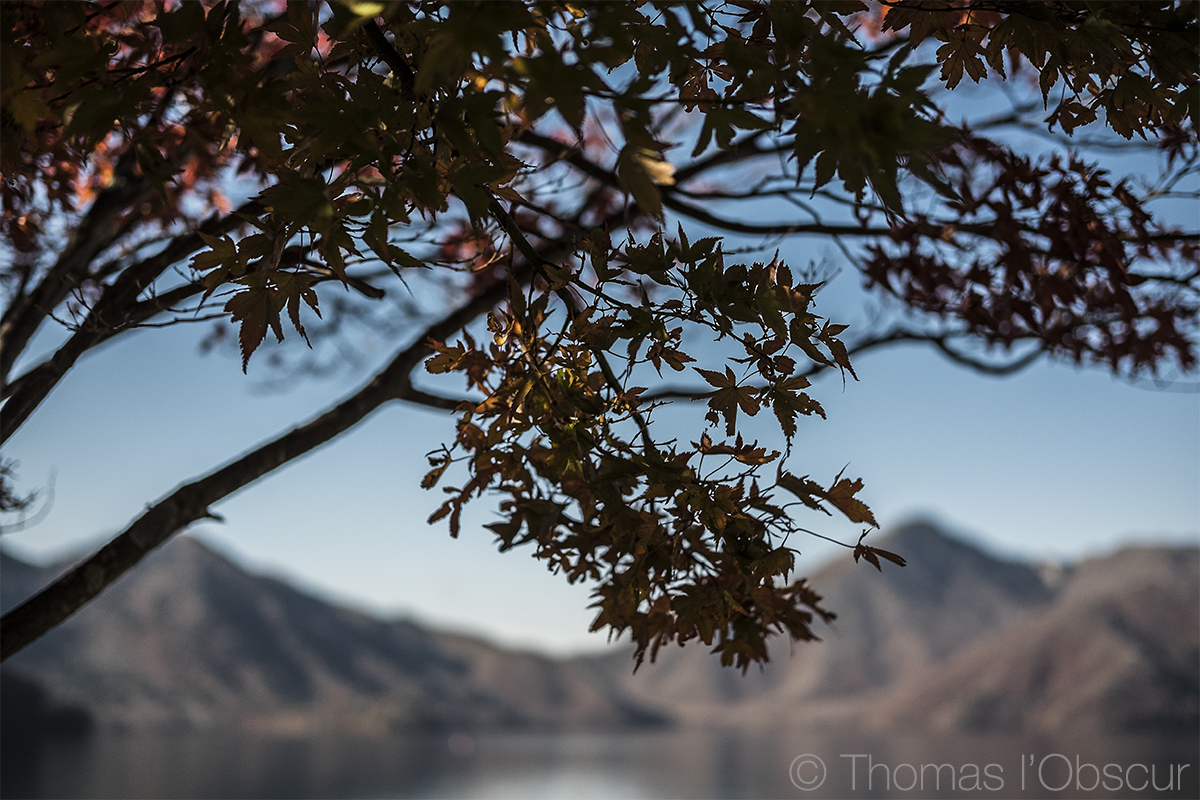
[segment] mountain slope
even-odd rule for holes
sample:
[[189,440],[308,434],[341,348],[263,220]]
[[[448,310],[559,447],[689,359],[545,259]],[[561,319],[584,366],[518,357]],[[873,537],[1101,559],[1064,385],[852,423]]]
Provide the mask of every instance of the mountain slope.
[[40,567],[26,563],[0,550],[0,613],[5,613],[51,580],[59,573],[60,569],[53,567]]
[[938,666],[897,686],[873,713],[876,725],[959,730],[1103,731],[1112,733],[1171,732],[1194,735],[1200,726],[1200,554],[1194,548],[1132,548],[1078,565],[1053,606],[967,648]]
[[772,662],[762,670],[751,669],[746,676],[722,667],[702,646],[662,650],[656,664],[645,664],[635,677],[614,671],[620,689],[646,703],[659,702],[692,722],[758,722],[783,716],[845,714],[850,701],[869,691],[889,687],[958,651],[969,643],[997,631],[1023,615],[1051,604],[1054,593],[1031,566],[996,559],[925,524],[912,524],[878,540],[877,545],[904,555],[909,565],[901,569],[885,562],[883,572],[846,556],[812,575],[809,581],[839,616],[832,626],[817,631],[822,643],[792,648],[778,639],[773,643]]
[[440,635],[405,621],[388,622],[323,602],[274,579],[250,575],[195,540],[182,536],[165,545],[76,616],[10,660],[5,668],[36,676],[57,696],[89,705],[102,725],[120,727],[237,725],[258,729],[307,730],[351,727],[365,732],[430,725],[482,726],[619,725],[655,719],[646,711],[603,695],[545,656],[507,651],[458,637]]
[[[104,727],[223,726],[294,732],[339,729],[367,733],[423,727],[611,727],[676,722],[687,724],[753,726],[811,723],[914,731],[1061,732],[1195,731],[1200,722],[1200,551],[1195,548],[1134,548],[1084,562],[1049,579],[1036,567],[998,559],[926,525],[909,525],[877,542],[909,559],[903,570],[885,562],[883,574],[846,558],[813,574],[812,583],[839,615],[820,643],[790,647],[777,641],[766,669],[742,673],[723,667],[702,645],[667,649],[635,674],[629,646],[615,646],[611,654],[560,660],[496,647],[469,637],[439,633],[405,621],[386,621],[326,603],[274,579],[249,574],[193,539],[173,540],[62,626],[6,663],[4,669],[38,679],[54,703],[82,705]],[[54,574],[5,557],[0,563],[5,608]]]

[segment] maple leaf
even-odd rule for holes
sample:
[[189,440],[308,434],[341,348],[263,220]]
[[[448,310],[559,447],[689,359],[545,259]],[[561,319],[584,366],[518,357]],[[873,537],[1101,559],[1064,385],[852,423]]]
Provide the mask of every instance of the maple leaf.
[[256,273],[248,282],[249,288],[232,296],[223,308],[230,313],[234,322],[240,322],[239,337],[243,371],[245,374],[250,357],[262,342],[269,326],[275,334],[278,341],[282,342],[284,338],[279,313],[282,307],[278,293],[268,286],[261,273]]
[[191,265],[194,270],[202,272],[236,261],[237,257],[237,245],[229,236],[217,237],[198,231],[197,236],[208,245],[210,249],[199,253],[193,257]]
[[718,412],[725,418],[728,436],[734,434],[738,407],[749,416],[756,415],[760,407],[759,402],[755,395],[758,391],[750,386],[739,386],[738,381],[731,369],[727,366],[724,374],[699,368],[694,368],[710,385],[717,387],[715,391],[694,396],[693,400],[708,398],[708,405],[713,411]]
[[288,22],[279,21],[267,27],[281,39],[289,43],[277,53],[277,57],[285,57],[306,58],[316,43],[317,29],[312,10],[305,4],[288,3]]
[[883,572],[879,560],[880,556],[902,567],[906,566],[906,561],[902,556],[890,551],[862,544],[862,540],[870,531],[864,531],[854,549],[853,556],[856,562],[861,558],[876,567],[878,571]]
[[872,513],[866,504],[856,498],[855,494],[863,488],[863,482],[861,478],[852,481],[847,478],[843,478],[840,471],[835,478],[833,484],[824,495],[826,499],[836,507],[851,521],[865,523],[879,527]]
[[739,462],[751,465],[759,465],[769,463],[774,460],[780,455],[778,451],[767,452],[765,448],[759,447],[757,441],[747,445],[739,434],[734,445],[724,443],[718,444],[713,444],[708,434],[704,432],[699,443],[693,442],[693,446],[702,454],[729,455]]
[[466,354],[466,350],[461,344],[451,347],[438,343],[432,343],[431,346],[437,354],[425,361],[425,367],[428,372],[435,374],[451,372],[457,368]]
[[678,350],[670,349],[664,349],[662,353],[662,359],[667,362],[672,369],[676,371],[684,371],[686,363],[695,361],[696,359],[689,355]]
[[982,33],[968,30],[955,30],[947,32],[948,42],[937,50],[937,57],[942,64],[940,77],[945,81],[948,89],[954,89],[961,80],[965,69],[966,73],[977,83],[987,75],[987,67],[983,57],[987,55],[979,43]]
[[659,157],[654,152],[644,148],[628,145],[622,149],[617,160],[617,175],[623,187],[631,194],[642,209],[653,216],[662,218],[662,197],[658,185],[673,185],[675,166]]
[[672,347],[666,343],[657,342],[647,350],[647,356],[661,377],[661,363],[665,361],[674,370],[679,372],[684,370],[687,362],[695,362],[695,358]]
[[811,384],[804,376],[796,376],[777,383],[769,393],[772,409],[786,437],[790,439],[797,431],[795,420],[797,414],[809,415],[816,414],[825,419],[825,411],[818,402],[802,390]]
[[420,485],[424,489],[429,489],[434,487],[438,482],[443,474],[452,462],[451,453],[443,448],[443,453],[438,456],[429,456],[428,459],[431,469],[423,478]]
[[835,363],[843,373],[843,383],[845,383],[844,373],[848,371],[857,381],[857,376],[851,364],[845,344],[835,337],[849,326],[844,325],[827,323],[818,335],[818,339],[829,349]]
[[810,480],[807,476],[798,477],[790,473],[781,471],[777,479],[778,485],[796,496],[805,505],[814,510],[821,511],[828,515],[829,511],[821,504],[820,500],[825,497],[825,489],[815,482]]
[[297,332],[304,338],[311,349],[311,343],[303,326],[300,319],[301,302],[307,305],[320,319],[321,315],[318,305],[318,296],[312,287],[313,277],[304,273],[293,272],[285,274],[278,287],[278,303],[287,308],[288,316]]
[[691,110],[703,101],[717,99],[718,95],[709,85],[709,72],[703,65],[694,61],[688,68],[683,84],[680,88],[680,95],[686,109]]
[[751,567],[756,573],[767,576],[784,575],[791,571],[795,565],[795,552],[788,547],[780,547],[770,551],[765,555],[751,563]]

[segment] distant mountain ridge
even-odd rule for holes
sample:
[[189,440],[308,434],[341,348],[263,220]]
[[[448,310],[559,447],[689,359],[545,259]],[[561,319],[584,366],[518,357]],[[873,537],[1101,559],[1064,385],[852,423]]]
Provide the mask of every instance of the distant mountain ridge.
[[[37,677],[57,700],[87,706],[103,727],[235,726],[247,729],[300,732],[335,728],[369,732],[426,727],[622,727],[669,724],[774,725],[806,720],[837,725],[953,731],[1193,731],[1200,721],[1200,549],[1183,547],[1132,548],[1075,565],[1051,582],[1036,566],[997,559],[926,524],[912,524],[878,541],[909,560],[904,570],[885,564],[883,573],[845,559],[816,572],[810,580],[839,616],[821,643],[794,647],[776,641],[771,665],[746,675],[721,667],[702,645],[667,649],[633,675],[628,646],[615,646],[612,654],[561,659],[500,648],[469,637],[440,633],[406,621],[386,621],[311,598],[279,580],[250,575],[195,540],[183,536],[167,544],[79,614],[7,663],[5,669]],[[52,575],[4,555],[0,568],[5,609]]]
[[1165,732],[1196,736],[1200,726],[1200,552],[1195,548],[1130,548],[1076,565],[1047,609],[973,643],[914,679],[892,690],[876,710],[878,722],[886,725],[981,731],[1055,730],[1064,728],[1128,733]]
[[[406,621],[384,621],[313,598],[276,579],[251,575],[194,539],[180,536],[158,550],[85,609],[10,660],[4,667],[39,679],[55,697],[91,708],[101,725],[118,728],[234,726],[279,732],[348,729],[361,733],[424,727],[626,726],[666,721],[653,710],[601,695],[558,662],[538,654],[509,651],[463,637],[438,633]],[[0,568],[7,588],[10,571],[27,586],[33,569],[6,556]],[[18,601],[15,591],[5,593],[5,604]]]
[[914,731],[1013,733],[1089,733],[1184,732],[1194,736],[1200,725],[1200,549],[1185,547],[1136,547],[1071,565],[1049,582],[1038,567],[994,558],[927,525],[907,525],[880,543],[904,555],[909,566],[877,573],[843,561],[814,574],[812,582],[839,616],[818,647],[797,647],[793,658],[776,658],[761,671],[751,670],[744,680],[691,650],[673,648],[660,656],[658,668],[642,679],[607,670],[632,697],[648,702],[657,697],[681,719],[697,724],[780,725],[795,721]]
[[624,689],[640,699],[666,698],[678,714],[693,722],[756,720],[790,715],[799,707],[809,716],[846,716],[853,701],[867,693],[888,688],[957,652],[961,647],[1051,603],[1054,593],[1033,566],[999,560],[926,524],[911,524],[880,540],[880,545],[903,554],[909,565],[902,569],[886,565],[882,573],[844,558],[811,575],[812,584],[838,616],[833,625],[819,633],[825,641],[812,646],[798,645],[790,658],[782,654],[761,670],[751,669],[746,676],[723,668],[699,648],[672,648],[659,654],[659,664],[644,677],[629,678],[614,670]]

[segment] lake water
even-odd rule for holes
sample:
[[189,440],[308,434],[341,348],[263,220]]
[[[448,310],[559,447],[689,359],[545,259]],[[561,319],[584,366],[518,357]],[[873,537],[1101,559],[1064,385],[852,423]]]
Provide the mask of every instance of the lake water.
[[1200,758],[1196,736],[1045,740],[959,737],[937,740],[796,731],[668,731],[614,734],[444,732],[376,739],[252,737],[232,734],[98,735],[79,741],[49,741],[31,747],[5,740],[1,794],[6,798],[737,798],[1121,798],[1200,798]]

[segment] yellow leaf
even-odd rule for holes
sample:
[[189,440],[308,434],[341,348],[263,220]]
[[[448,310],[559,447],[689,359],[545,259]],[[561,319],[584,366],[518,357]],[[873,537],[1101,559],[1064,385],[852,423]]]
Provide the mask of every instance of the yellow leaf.
[[359,17],[374,17],[383,13],[386,8],[383,3],[375,2],[365,2],[352,0],[346,3],[346,7],[354,14]]
[[675,166],[652,151],[640,149],[634,155],[643,170],[654,184],[667,186],[674,185]]

